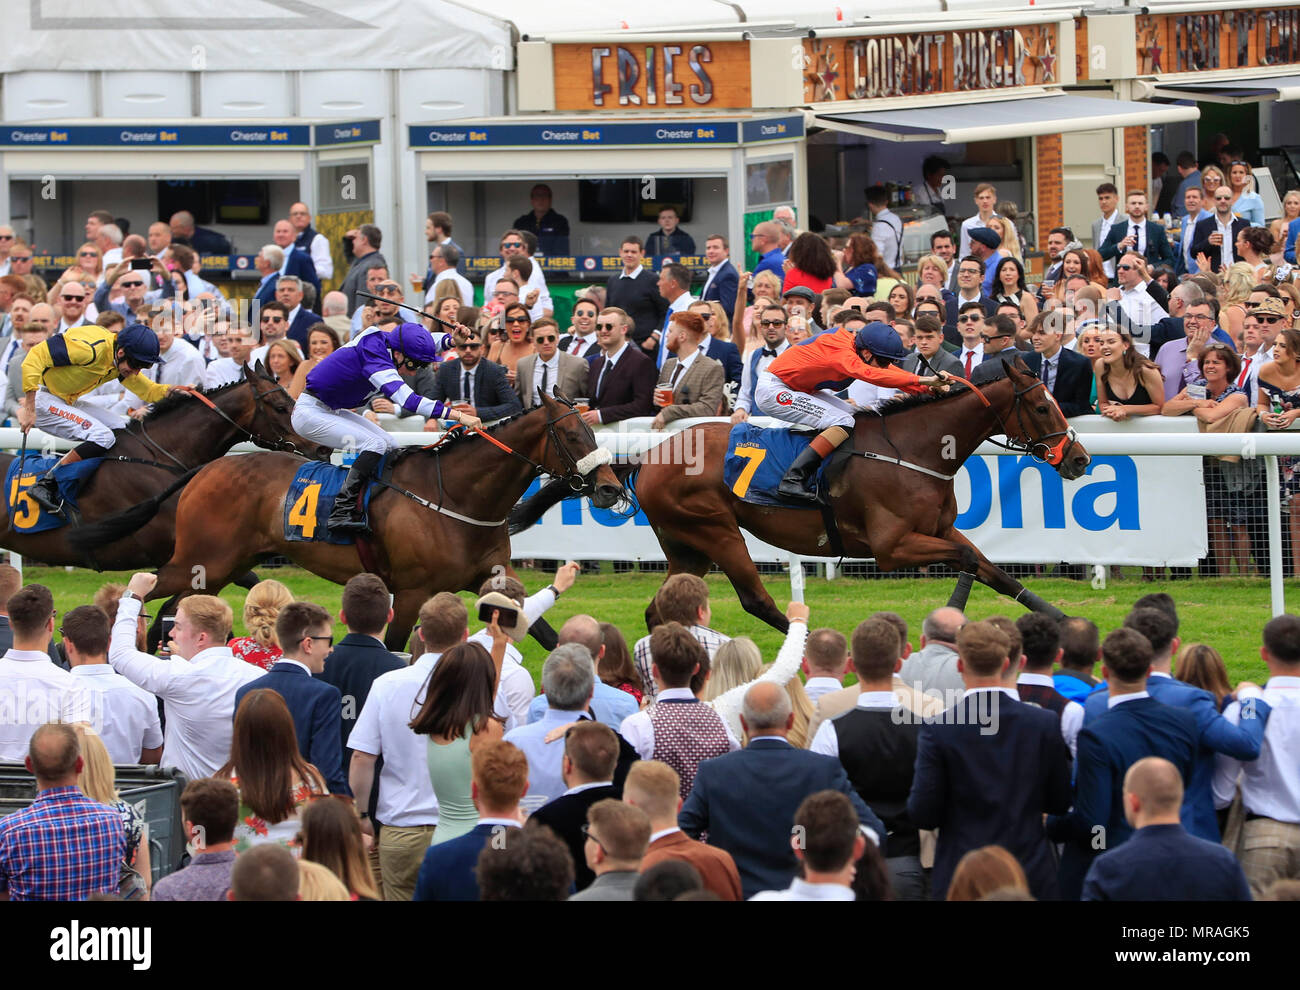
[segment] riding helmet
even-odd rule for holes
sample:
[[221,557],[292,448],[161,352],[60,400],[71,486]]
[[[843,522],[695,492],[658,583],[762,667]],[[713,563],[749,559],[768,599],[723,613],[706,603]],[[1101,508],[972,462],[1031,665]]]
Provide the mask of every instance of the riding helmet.
[[390,350],[402,353],[408,361],[418,365],[427,365],[433,363],[437,358],[438,351],[432,336],[423,325],[409,322],[401,324],[394,329],[386,332],[387,343]]
[[873,322],[857,331],[855,337],[855,346],[858,351],[865,350],[876,356],[894,360],[901,360],[908,355],[896,331],[887,324],[880,322]]
[[117,334],[115,347],[125,351],[127,359],[134,365],[141,367],[149,367],[161,362],[159,345],[156,333],[143,324],[135,323],[125,327]]

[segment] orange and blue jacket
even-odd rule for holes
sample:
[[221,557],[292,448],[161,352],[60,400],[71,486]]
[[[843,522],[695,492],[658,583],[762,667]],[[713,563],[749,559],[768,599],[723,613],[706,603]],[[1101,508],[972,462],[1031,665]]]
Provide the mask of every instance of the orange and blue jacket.
[[787,349],[768,366],[767,370],[793,390],[809,393],[824,389],[838,392],[856,379],[881,387],[894,388],[913,393],[921,393],[927,389],[917,375],[894,367],[879,368],[867,364],[859,357],[855,345],[855,334],[846,329],[825,332]]

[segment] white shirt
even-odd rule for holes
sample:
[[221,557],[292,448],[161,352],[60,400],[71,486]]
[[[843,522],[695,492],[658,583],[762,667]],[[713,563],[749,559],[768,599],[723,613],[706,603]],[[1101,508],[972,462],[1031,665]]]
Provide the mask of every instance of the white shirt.
[[547,361],[542,361],[539,356],[534,362],[533,379],[533,391],[536,404],[540,405],[540,394],[543,368],[547,369],[547,383],[546,387],[548,392],[552,391],[558,379],[559,357],[559,350]]
[[[654,730],[648,711],[642,710],[626,718],[618,731],[638,753],[642,759],[654,759]],[[695,696],[688,686],[681,688],[667,688],[658,693],[656,702],[674,699],[695,700]],[[730,751],[735,751],[741,748],[738,740],[730,725],[725,725]]]
[[234,657],[227,646],[208,648],[187,661],[182,658],[160,659],[135,650],[137,620],[142,605],[137,599],[124,597],[120,601],[110,643],[109,661],[113,668],[140,688],[164,700],[166,717],[163,765],[176,767],[191,779],[214,775],[230,756],[236,691],[243,685],[264,675],[263,669]]
[[[1252,409],[1256,406],[1258,398],[1258,377],[1263,366],[1273,359],[1272,348],[1261,345],[1254,355],[1247,355],[1244,351],[1238,354],[1246,375],[1244,383],[1240,386],[1247,391],[1248,405]],[[1240,372],[1233,380],[1234,385],[1241,376]]]
[[[539,290],[537,301],[529,311],[530,317],[534,320],[541,319],[545,315],[544,310],[553,310],[554,306],[540,265],[536,259],[530,259],[532,263],[532,271],[524,287],[520,289],[519,296],[520,302],[523,302],[530,289],[535,288]],[[487,275],[484,284],[484,300],[491,301],[496,282],[509,270],[504,266]]]
[[804,690],[810,701],[814,706],[823,694],[842,689],[842,684],[839,679],[827,676],[819,676],[817,677],[809,677],[805,683]]
[[751,897],[749,901],[856,901],[856,895],[852,888],[841,884],[823,883],[812,883],[797,877],[792,880],[790,888],[779,891],[766,891],[760,892]]
[[[1213,786],[1216,807],[1226,806],[1231,801],[1235,787],[1239,781],[1246,812],[1300,825],[1300,677],[1275,676],[1269,679],[1262,690],[1262,698],[1271,708],[1259,757],[1256,761],[1243,762],[1221,755],[1216,756],[1216,769]],[[1242,703],[1256,695],[1246,688],[1224,713],[1224,717],[1234,725],[1240,724]]]
[[[1149,326],[1169,315],[1167,311],[1156,302],[1147,291],[1145,282],[1128,289],[1121,287],[1120,307],[1134,325]],[[1145,348],[1142,343],[1136,345],[1140,353],[1148,357],[1149,342],[1145,342]]]
[[903,224],[900,218],[886,207],[874,216],[871,231],[871,236],[879,250],[882,258],[890,267],[897,269],[902,265]]
[[143,370],[142,374],[159,383],[171,385],[190,385],[201,384],[204,380],[206,366],[198,349],[184,339],[175,338],[167,351],[162,354],[162,363]]
[[[825,719],[820,724],[809,748],[813,753],[839,758],[838,738],[833,719]],[[861,692],[855,704],[855,708],[891,710],[902,705],[893,691],[872,691],[870,692]]]
[[673,314],[687,310],[690,305],[697,300],[688,292],[683,292],[676,299],[669,303],[665,316],[659,327],[655,328],[655,332],[660,333],[656,355],[657,367],[662,368],[669,355],[666,349],[666,345],[668,334],[666,329]]
[[71,673],[86,693],[90,716],[89,721],[101,739],[115,765],[139,763],[142,749],[154,749],[163,745],[164,740],[158,713],[156,697],[143,690],[105,664],[81,664],[71,668]]
[[[1113,225],[1120,220],[1121,214],[1117,206],[1111,215],[1102,217],[1097,242],[1093,247],[1099,249],[1105,242]],[[1107,277],[1114,280],[1116,273],[1116,259],[1112,258],[1103,262],[1103,268]]]
[[442,281],[450,280],[456,282],[463,305],[468,306],[473,306],[473,285],[454,268],[449,268],[435,276],[434,280],[426,294],[425,301],[426,305],[433,302],[437,287]]
[[564,349],[565,352],[575,356],[582,357],[590,346],[597,341],[596,333],[594,330],[586,335],[580,336],[572,335],[570,340]]
[[[1070,750],[1072,759],[1076,757],[1078,734],[1083,725],[1084,707],[1071,699],[1061,714],[1060,725],[1063,738]],[[1046,687],[1055,690],[1055,683],[1050,675],[1021,673],[1016,682]]]
[[376,816],[382,824],[408,827],[438,824],[438,807],[427,763],[428,738],[411,731],[409,724],[419,711],[424,699],[424,689],[440,654],[425,653],[407,667],[385,673],[374,680],[364,706],[347,741],[347,748],[374,756],[383,756],[384,764],[380,772]]
[[1147,691],[1141,691],[1120,695],[1110,694],[1108,698],[1108,709],[1116,707],[1117,705],[1131,701],[1151,697]]
[[1124,222],[1127,228],[1126,236],[1135,236],[1135,243],[1131,250],[1136,252],[1145,256],[1146,244],[1145,217],[1141,220],[1135,222],[1131,216],[1126,216]]
[[31,736],[40,725],[54,721],[70,722],[86,719],[87,696],[80,682],[67,671],[53,663],[44,652],[9,649],[0,660],[0,749],[0,760],[22,764],[28,753]]
[[1214,215],[1217,232],[1222,236],[1222,242],[1220,246],[1220,251],[1222,264],[1225,269],[1231,266],[1234,262],[1234,239],[1232,233],[1233,217],[1230,213],[1227,223],[1222,220],[1216,210]]
[[317,232],[308,246],[308,252],[311,258],[318,278],[322,283],[332,278],[334,273],[333,261],[328,240],[323,234]]
[[205,389],[213,389],[223,385],[239,381],[242,373],[242,366],[232,358],[224,357],[212,361],[204,370],[202,382]]
[[[761,353],[755,369],[751,374],[751,361],[747,358],[744,363],[739,391],[736,402],[736,410],[749,412],[751,408],[752,383],[757,375],[761,375],[776,358],[775,356]],[[778,357],[791,346],[788,340],[783,339],[775,349]],[[766,349],[768,345],[764,341],[761,346]]]
[[982,341],[973,348],[969,348],[963,343],[957,356],[963,367],[964,372],[967,354],[971,354],[971,372],[983,362],[984,349]]

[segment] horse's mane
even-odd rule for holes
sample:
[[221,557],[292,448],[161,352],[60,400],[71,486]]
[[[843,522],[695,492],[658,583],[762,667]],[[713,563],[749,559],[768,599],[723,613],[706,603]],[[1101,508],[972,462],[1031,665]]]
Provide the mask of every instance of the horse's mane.
[[[899,397],[891,399],[882,404],[878,410],[864,410],[857,413],[857,417],[868,416],[886,417],[922,406],[950,400],[970,390],[964,385],[956,384],[947,394],[937,394],[928,392],[916,394],[901,393]],[[969,379],[974,385],[983,385],[1006,379],[1008,375],[1005,360],[984,361],[973,369]]]
[[[145,423],[151,423],[179,408],[188,406],[191,401],[189,396],[181,392],[172,392],[155,404],[144,420]],[[195,389],[199,393],[212,400],[244,383],[245,379],[240,380],[222,385],[212,389]]]
[[[433,450],[419,446],[407,446],[398,448],[390,457],[390,461],[394,466],[408,457],[421,452],[440,454],[470,444],[479,439],[478,433],[465,430],[459,430],[437,444]],[[484,428],[483,433],[494,434],[500,429],[536,411],[536,406],[533,410],[522,411],[497,421],[492,425]]]

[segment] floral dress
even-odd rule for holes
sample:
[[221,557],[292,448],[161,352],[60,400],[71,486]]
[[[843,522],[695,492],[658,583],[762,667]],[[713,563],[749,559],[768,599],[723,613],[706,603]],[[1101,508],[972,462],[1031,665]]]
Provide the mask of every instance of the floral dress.
[[[271,824],[259,816],[245,804],[241,793],[239,815],[234,834],[235,850],[239,854],[257,845],[269,843],[278,843],[297,856],[301,853],[298,838],[301,826],[300,817],[302,811],[309,802],[323,794],[307,783],[300,780],[293,790],[294,812],[282,822]],[[232,774],[231,781],[238,789],[239,783],[237,774]]]
[[266,670],[282,657],[282,650],[277,646],[265,647],[252,637],[246,636],[232,639],[228,644],[233,654],[237,658]]
[[[1280,456],[1278,462],[1282,497],[1284,501],[1290,498],[1300,490],[1300,456]],[[1300,407],[1300,386],[1290,389],[1283,389],[1279,386],[1260,380],[1257,385],[1272,406],[1280,402],[1283,413]]]

